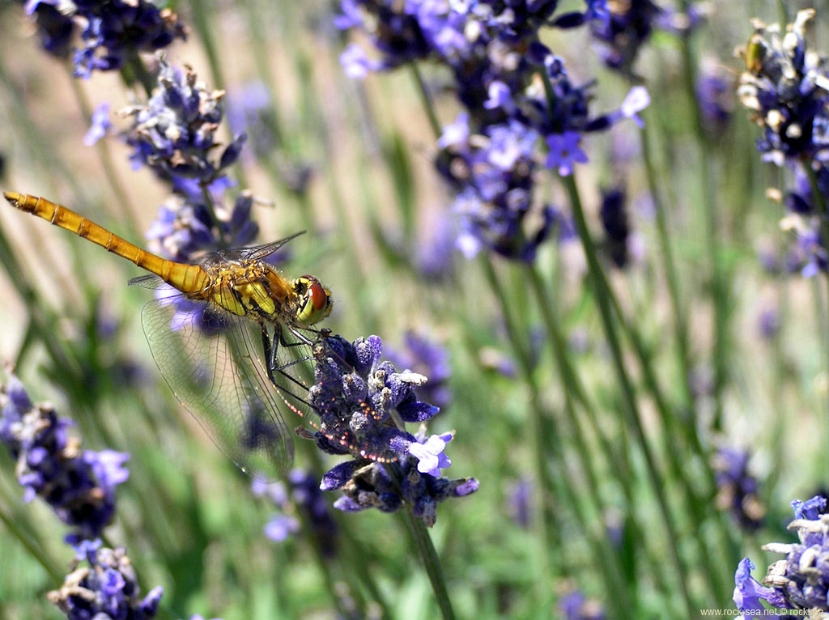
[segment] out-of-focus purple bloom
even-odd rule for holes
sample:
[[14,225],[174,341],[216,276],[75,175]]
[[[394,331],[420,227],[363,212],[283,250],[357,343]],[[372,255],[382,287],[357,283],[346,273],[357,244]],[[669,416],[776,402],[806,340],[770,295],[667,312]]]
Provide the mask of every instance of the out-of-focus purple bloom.
[[24,499],[29,502],[37,496],[50,504],[60,519],[73,529],[66,540],[76,541],[97,538],[113,518],[115,510],[115,487],[127,480],[128,472],[123,465],[130,455],[109,450],[98,452],[80,449],[80,442],[67,434],[73,421],[59,417],[49,404],[33,405],[18,378],[10,373],[8,384],[0,389],[0,406],[2,413],[0,420],[0,442],[6,445],[15,461],[18,480],[25,489]]
[[120,69],[126,61],[138,52],[152,52],[167,47],[177,38],[186,39],[186,28],[169,8],[161,9],[155,4],[147,0],[110,0],[106,2],[97,2],[86,0],[63,0],[59,3],[51,0],[29,0],[26,4],[26,14],[34,16],[43,48],[49,53],[62,58],[68,55],[70,43],[77,27],[80,32],[83,47],[74,51],[75,77],[88,78],[94,70],[107,71]]
[[733,114],[734,104],[733,91],[734,93],[733,79],[729,80],[727,76],[719,71],[708,70],[702,73],[697,80],[696,89],[696,95],[701,114],[707,129],[716,135],[721,132],[729,123]]
[[331,515],[327,501],[319,485],[318,476],[297,469],[290,471],[287,484],[282,482],[268,483],[255,480],[251,488],[255,495],[268,497],[274,504],[278,511],[264,528],[265,536],[276,542],[281,542],[298,533],[301,528],[299,515],[303,516],[305,522],[313,531],[313,539],[324,555],[331,556],[336,552],[338,528]]
[[762,526],[765,511],[760,502],[757,480],[749,473],[748,468],[749,455],[747,451],[730,448],[723,448],[718,451],[714,461],[713,468],[716,473],[716,480],[718,489],[717,506],[722,510],[729,510],[737,523],[743,528],[749,531],[755,530]]
[[[817,496],[805,502],[796,500],[791,503],[796,517],[788,526],[788,530],[797,530],[800,543],[770,543],[763,546],[764,550],[785,555],[785,559],[778,560],[769,567],[761,584],[752,578],[750,573],[754,566],[748,558],[741,561],[735,575],[734,601],[745,619],[768,617],[769,611],[798,610],[808,611],[812,614],[829,611],[827,596],[829,589],[829,517],[825,513],[827,501],[824,497]],[[788,617],[787,613],[781,613],[779,617]]]
[[163,591],[161,587],[154,588],[142,599],[135,572],[124,548],[112,549],[102,547],[101,540],[91,541],[83,541],[76,546],[76,556],[61,588],[48,593],[48,599],[64,613],[69,620],[146,620],[155,617]]
[[760,334],[764,340],[772,340],[776,337],[780,330],[780,315],[776,308],[765,308],[760,313],[758,317],[758,325]]
[[[790,214],[782,220],[781,227],[795,235],[797,242],[790,247],[786,261],[789,272],[800,270],[804,277],[811,277],[822,271],[827,271],[827,244],[829,240],[823,238],[821,226],[826,224],[828,216],[816,206],[808,176],[798,167],[795,172],[795,186],[785,196],[785,204]],[[829,168],[822,166],[814,173],[820,195],[825,202],[829,196]]]
[[[309,390],[308,401],[319,418],[317,432],[305,434],[314,439],[321,450],[333,454],[351,454],[355,459],[337,465],[323,476],[320,488],[325,491],[342,490],[346,495],[333,504],[337,508],[351,513],[373,507],[385,512],[397,511],[407,502],[428,527],[435,523],[437,504],[451,497],[464,496],[477,490],[477,481],[470,479],[451,480],[439,476],[439,469],[449,464],[442,451],[448,436],[440,437],[441,447],[435,439],[427,446],[426,434],[413,435],[398,426],[398,420],[404,423],[423,423],[438,413],[438,408],[417,399],[414,389],[426,382],[426,377],[409,371],[398,373],[391,362],[381,360],[382,342],[376,335],[350,343],[338,336],[328,336],[314,347],[316,385]],[[431,473],[423,473],[419,468],[427,467]]]
[[[182,262],[193,262],[201,253],[243,247],[251,243],[259,232],[259,226],[251,219],[253,196],[247,191],[237,195],[232,207],[225,203],[222,188],[208,191],[209,202],[205,200],[205,195],[201,193],[175,194],[161,208],[146,234],[151,250],[167,258]],[[272,260],[284,260],[284,253],[275,253]]]
[[403,368],[428,377],[429,381],[424,385],[416,389],[422,399],[444,410],[451,400],[451,393],[447,385],[451,372],[448,354],[445,348],[414,332],[410,331],[405,334],[405,350],[389,350],[388,355],[389,360],[397,367]]
[[588,600],[580,591],[576,590],[561,597],[558,604],[563,620],[604,620],[606,615],[601,605],[597,601]]
[[532,481],[528,478],[520,478],[512,483],[507,491],[507,509],[512,521],[521,528],[528,529],[531,523],[533,486]]
[[95,109],[92,115],[90,127],[85,136],[83,141],[86,146],[92,146],[99,140],[104,137],[112,126],[109,116],[110,112],[110,106],[108,102],[103,102]]
[[227,100],[227,119],[232,135],[249,135],[249,145],[258,159],[266,161],[273,157],[280,145],[280,141],[276,115],[272,103],[273,97],[266,85],[260,81],[254,81],[228,91]]
[[649,0],[631,0],[626,2],[613,2],[609,4],[609,19],[594,20],[591,24],[591,34],[601,45],[601,56],[608,67],[625,75],[633,75],[633,65],[642,47],[651,36],[656,21],[663,14],[663,9]]
[[71,40],[75,31],[75,24],[72,17],[61,12],[56,5],[58,4],[57,0],[29,0],[25,6],[25,13],[34,18],[41,45],[46,52],[59,58],[68,58]]
[[486,247],[505,257],[532,260],[538,246],[547,236],[553,222],[546,208],[542,211],[544,221],[535,233],[528,235],[521,224],[532,208],[534,185],[532,176],[535,169],[534,148],[538,133],[517,122],[488,126],[486,135],[472,135],[463,126],[463,115],[449,127],[440,140],[446,146],[437,161],[438,170],[458,192],[452,209],[460,219],[460,232],[456,245],[469,257]]

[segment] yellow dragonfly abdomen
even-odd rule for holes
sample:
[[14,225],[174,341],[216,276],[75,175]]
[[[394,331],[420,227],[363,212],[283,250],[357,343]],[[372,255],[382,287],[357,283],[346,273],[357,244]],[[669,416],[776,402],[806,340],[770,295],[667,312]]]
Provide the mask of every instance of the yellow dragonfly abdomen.
[[210,287],[211,278],[201,266],[184,264],[168,260],[142,249],[99,225],[67,208],[40,197],[12,192],[4,192],[4,196],[11,205],[27,213],[33,214],[94,243],[119,256],[131,261],[140,267],[158,276],[167,283],[190,297]]

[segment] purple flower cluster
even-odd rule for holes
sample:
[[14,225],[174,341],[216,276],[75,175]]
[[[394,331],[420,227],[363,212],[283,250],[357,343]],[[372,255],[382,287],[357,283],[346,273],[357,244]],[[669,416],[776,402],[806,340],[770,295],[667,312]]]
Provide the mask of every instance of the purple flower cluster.
[[[132,107],[123,112],[133,118],[132,126],[126,136],[126,141],[134,150],[131,158],[135,166],[147,165],[162,179],[170,184],[173,194],[160,209],[147,234],[151,250],[167,258],[181,262],[192,263],[202,259],[204,253],[243,247],[252,242],[260,230],[251,217],[254,200],[250,192],[239,192],[229,205],[224,193],[233,185],[224,170],[237,161],[246,138],[244,133],[239,134],[222,150],[215,136],[224,118],[222,91],[209,91],[190,68],[183,73],[170,65],[162,58],[160,62],[159,85],[146,105]],[[178,316],[190,315],[194,308],[193,303],[182,300],[177,305]],[[273,263],[283,260],[278,253],[268,258]],[[169,295],[168,288],[158,291],[161,296]],[[197,319],[204,327],[200,312]]]
[[659,6],[649,0],[630,0],[626,2],[609,2],[607,19],[595,20],[590,24],[591,36],[601,44],[600,54],[606,66],[625,75],[633,75],[633,65],[642,47],[649,39],[658,20],[667,15]]
[[[814,9],[799,11],[794,22],[782,37],[778,25],[767,26],[757,20],[753,23],[755,30],[743,53],[747,70],[741,74],[738,93],[741,103],[751,111],[751,118],[763,131],[763,136],[756,143],[764,161],[796,168],[797,178],[795,188],[788,193],[785,200],[789,213],[784,227],[795,233],[798,241],[795,251],[796,261],[806,277],[827,269],[827,249],[829,225],[826,202],[829,197],[829,172],[826,164],[829,153],[829,66],[824,56],[809,48],[805,39],[807,23],[815,17]],[[818,188],[819,196],[813,194],[812,183]]]
[[83,47],[75,50],[73,59],[76,77],[88,78],[94,70],[105,71],[118,70],[138,52],[151,52],[168,47],[176,38],[185,39],[186,29],[175,13],[168,9],[161,9],[149,0],[109,0],[105,2],[90,0],[28,0],[25,4],[25,12],[35,19],[43,48],[48,52],[59,57],[67,56],[76,28],[80,28]]
[[47,404],[33,405],[22,384],[14,375],[10,375],[9,383],[0,389],[0,442],[6,445],[16,463],[16,471],[19,483],[25,488],[25,502],[39,496],[51,506],[62,521],[74,529],[66,538],[69,542],[97,538],[112,519],[115,511],[115,487],[127,479],[128,471],[122,466],[130,455],[109,450],[98,452],[81,449],[79,440],[69,436],[67,431],[72,424],[71,420],[58,417],[52,406]]
[[760,502],[757,480],[748,471],[749,452],[731,448],[723,448],[718,451],[715,459],[713,468],[716,473],[716,481],[718,489],[717,504],[720,509],[729,510],[737,523],[744,529],[750,531],[758,529],[762,525],[765,511]]
[[805,502],[796,500],[791,503],[796,517],[787,527],[791,530],[798,530],[799,544],[770,543],[762,549],[787,556],[770,566],[761,584],[751,577],[751,572],[755,567],[748,557],[741,561],[735,575],[734,601],[744,620],[750,620],[769,617],[769,611],[779,610],[783,613],[779,617],[788,617],[784,610],[811,610],[812,614],[829,611],[829,515],[824,514],[827,503],[826,497],[817,496]]
[[418,395],[425,401],[433,404],[442,410],[451,402],[451,393],[447,384],[451,373],[448,354],[445,348],[422,335],[410,331],[405,334],[405,349],[388,351],[389,360],[397,367],[411,370],[419,374],[429,377],[429,382],[417,388]]
[[66,577],[62,588],[48,593],[48,599],[66,614],[67,620],[145,620],[155,617],[163,591],[161,587],[154,588],[142,599],[135,572],[124,548],[114,549],[102,547],[101,540],[82,541],[76,548],[76,554],[71,571]]
[[[457,245],[468,257],[483,249],[511,259],[533,261],[538,245],[548,237],[554,221],[552,206],[541,206],[535,231],[525,231],[526,216],[535,211],[535,173],[540,164],[570,175],[575,164],[588,161],[580,145],[582,133],[604,130],[624,118],[632,118],[648,104],[645,90],[637,87],[620,110],[596,117],[590,114],[591,85],[575,86],[562,63],[539,39],[540,29],[547,26],[568,28],[608,18],[604,0],[588,1],[586,10],[553,17],[559,3],[552,0],[532,3],[485,0],[454,2],[447,0],[366,1],[343,0],[343,14],[336,24],[341,28],[357,29],[367,34],[379,58],[372,59],[358,46],[350,45],[340,58],[347,74],[361,78],[371,71],[389,70],[417,60],[430,59],[445,65],[452,73],[457,96],[465,111],[451,124],[444,128],[435,162],[438,171],[456,192],[454,210],[462,225]],[[546,157],[539,152],[546,145]]]
[[422,431],[416,437],[405,430],[405,423],[424,423],[439,412],[437,407],[418,400],[414,389],[426,382],[426,377],[410,371],[398,372],[390,362],[381,360],[382,342],[376,335],[350,343],[338,336],[328,336],[315,346],[315,385],[309,390],[308,401],[319,417],[317,432],[308,434],[324,452],[340,455],[350,454],[354,459],[338,465],[323,476],[321,487],[324,491],[342,490],[345,495],[333,504],[340,510],[354,512],[370,508],[392,513],[409,503],[414,513],[430,527],[435,522],[437,504],[451,497],[465,496],[477,490],[478,482],[473,478],[453,480],[441,476],[441,470],[451,464],[444,451],[453,433],[426,437]]
[[248,192],[238,193],[231,208],[224,199],[224,183],[214,182],[205,193],[183,185],[178,193],[174,194],[160,208],[146,235],[151,250],[167,258],[181,262],[192,262],[195,257],[206,252],[246,246],[255,239],[259,231],[258,224],[250,219],[254,197]]
[[[223,91],[210,91],[200,82],[191,67],[183,73],[160,58],[159,84],[146,105],[135,106],[124,111],[125,115],[133,116],[133,124],[127,134],[127,143],[135,149],[131,157],[135,167],[145,164],[155,171],[163,180],[176,183],[191,179],[204,189],[221,176],[222,171],[237,160],[246,137],[244,133],[237,136],[224,149],[220,149],[215,135],[223,118]],[[214,157],[215,152],[220,152],[219,158]]]

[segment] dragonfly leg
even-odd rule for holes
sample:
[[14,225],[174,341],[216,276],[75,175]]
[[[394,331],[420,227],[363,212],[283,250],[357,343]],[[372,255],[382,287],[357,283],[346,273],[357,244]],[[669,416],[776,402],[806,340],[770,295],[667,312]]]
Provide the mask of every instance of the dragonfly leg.
[[275,380],[275,373],[277,373],[303,390],[307,390],[307,386],[297,379],[286,372],[277,362],[277,355],[280,344],[285,347],[290,347],[305,344],[301,342],[293,343],[285,343],[282,334],[281,326],[277,325],[275,328],[273,337],[269,336],[266,325],[262,325],[261,329],[265,364],[269,380],[274,386],[290,395],[291,397],[304,404],[308,404],[304,399],[296,395]]
[[276,357],[278,346],[278,340],[277,342],[277,346],[274,346],[274,341],[270,337],[267,330],[267,328],[263,323],[261,330],[265,362],[268,378],[273,385],[276,385],[273,373],[276,365]]

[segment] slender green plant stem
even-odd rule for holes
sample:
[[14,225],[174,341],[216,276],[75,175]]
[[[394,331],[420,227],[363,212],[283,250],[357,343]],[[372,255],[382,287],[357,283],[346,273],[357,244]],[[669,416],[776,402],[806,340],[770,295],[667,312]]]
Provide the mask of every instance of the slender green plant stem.
[[[529,389],[530,402],[528,436],[533,452],[533,463],[535,471],[535,483],[538,490],[533,525],[540,552],[540,563],[537,583],[546,590],[546,584],[551,583],[551,571],[548,553],[550,539],[546,524],[554,522],[554,517],[549,511],[549,506],[545,500],[553,487],[546,464],[546,455],[547,447],[543,430],[540,392],[533,373],[528,348],[522,342],[505,292],[490,258],[484,255],[481,260],[487,281],[499,304],[509,340],[518,363],[522,378]],[[539,604],[550,594],[546,591],[538,590],[537,595]],[[555,431],[550,436],[555,440],[560,434]],[[554,449],[556,456],[560,458],[560,450]]]
[[[133,231],[139,230],[135,215],[134,206],[114,165],[109,140],[101,139],[96,142],[95,146],[111,189],[118,203],[120,211]],[[88,98],[78,80],[72,79],[71,84],[82,111],[87,118],[91,118],[92,110]]]
[[443,620],[452,620],[455,616],[448,594],[444,573],[439,558],[423,521],[414,514],[412,506],[407,503],[404,511],[406,521],[416,547],[421,558],[433,589]]
[[[700,159],[699,166],[700,176],[699,183],[702,190],[702,199],[705,223],[704,234],[706,249],[710,257],[710,283],[714,321],[713,371],[714,371],[713,390],[714,412],[712,422],[713,428],[718,431],[722,430],[723,394],[727,382],[728,364],[729,303],[730,287],[723,265],[719,234],[720,220],[716,195],[715,176],[713,172],[714,159],[705,156],[708,144],[704,123],[696,100],[696,65],[691,42],[691,30],[680,36],[681,50],[683,61],[683,83],[693,123],[695,142]],[[681,0],[682,11],[687,14],[691,4],[690,0]]]
[[[627,478],[629,468],[622,463],[597,420],[594,406],[590,401],[578,375],[570,361],[565,341],[552,311],[543,281],[536,268],[528,265],[526,272],[541,310],[547,332],[552,341],[553,349],[565,396],[565,409],[575,433],[576,451],[581,458],[588,478],[588,491],[598,515],[604,513],[603,503],[599,490],[598,476],[589,455],[593,454],[588,446],[573,404],[573,398],[578,400],[601,445],[603,454],[609,459],[611,471],[616,475],[631,514],[630,525],[634,530],[633,539],[642,540],[643,536],[635,512],[636,502],[633,496],[633,489]],[[622,569],[618,564],[619,556],[609,546],[606,534],[601,540],[594,543],[601,555],[597,556],[598,565],[603,566],[608,559],[614,558],[613,571],[609,571],[608,587],[610,600],[627,600],[621,609],[633,609],[630,595],[625,587],[623,578],[619,573]],[[653,561],[653,577],[667,595],[671,592],[657,561]],[[580,514],[581,521],[586,523],[586,518]]]
[[0,519],[7,531],[11,533],[25,548],[30,555],[37,561],[44,570],[56,583],[61,584],[63,581],[63,574],[57,570],[54,565],[43,551],[35,542],[30,535],[17,525],[16,521],[2,509],[0,509]]
[[[822,451],[824,458],[829,460],[829,317],[827,317],[827,309],[829,305],[824,303],[821,282],[816,278],[813,287],[815,299],[818,326],[821,336],[822,348],[821,364],[826,382],[826,389],[827,393],[824,399],[825,414],[824,447]],[[819,236],[822,247],[829,248],[829,209],[827,209],[826,199],[819,186],[815,170],[805,161],[801,167],[808,179],[811,191],[811,195],[819,220]],[[823,471],[828,471],[829,463],[824,462]],[[825,282],[829,283],[829,278],[822,278]]]
[[682,598],[689,618],[696,614],[688,586],[688,573],[678,549],[679,538],[669,506],[663,482],[643,427],[633,387],[624,363],[620,341],[616,329],[611,301],[612,291],[601,276],[601,267],[587,224],[574,176],[572,174],[561,179],[569,196],[578,234],[587,259],[589,276],[598,304],[604,330],[611,351],[614,368],[622,393],[625,417],[644,458],[646,469],[652,489],[656,497],[666,534],[666,545],[669,550],[676,571]]
[[682,303],[678,276],[673,255],[673,246],[669,231],[666,209],[662,200],[648,134],[649,122],[641,130],[641,144],[649,188],[654,207],[657,231],[668,290],[673,318],[674,336],[676,341],[685,400],[690,413],[690,419],[693,423],[696,418],[695,400],[691,386],[692,366],[688,334],[688,321],[685,307]]
[[442,130],[432,99],[427,89],[421,73],[418,67],[417,63],[408,63],[415,83],[426,113],[431,128],[436,138],[440,137]]

